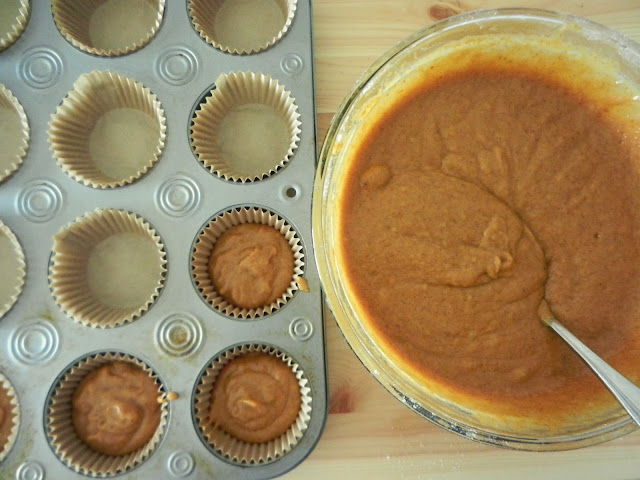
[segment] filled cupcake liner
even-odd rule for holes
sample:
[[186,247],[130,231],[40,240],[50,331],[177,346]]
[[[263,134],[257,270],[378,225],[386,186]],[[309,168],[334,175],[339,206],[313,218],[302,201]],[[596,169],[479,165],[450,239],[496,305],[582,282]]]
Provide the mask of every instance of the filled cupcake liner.
[[[9,268],[13,267],[13,271],[2,270],[3,279],[0,283],[0,319],[8,312],[15,303],[23,289],[26,275],[26,265],[23,251],[17,238],[11,230],[0,219],[0,239],[4,242],[8,241],[10,252],[2,252],[13,258],[15,264]],[[6,257],[0,260],[0,264],[4,264],[7,259]]]
[[[299,288],[298,282],[304,272],[304,254],[301,239],[291,225],[278,215],[266,209],[257,207],[238,207],[226,211],[209,221],[197,237],[192,249],[191,264],[192,276],[196,287],[204,299],[215,309],[222,313],[236,318],[247,319],[259,318],[277,311],[285,305]],[[290,284],[286,290],[277,300],[266,306],[250,309],[237,307],[221,296],[216,290],[208,269],[208,263],[217,239],[227,230],[232,227],[243,223],[250,223],[268,225],[281,233],[290,245],[294,256],[294,271]]]
[[7,378],[0,371],[0,389],[3,389],[6,393],[7,397],[11,397],[10,405],[12,406],[11,414],[12,427],[8,437],[4,445],[0,445],[0,465],[11,450],[17,438],[20,425],[20,407],[17,395],[13,387]]
[[[195,111],[190,134],[192,148],[199,161],[212,173],[228,181],[244,183],[262,180],[272,175],[284,167],[291,159],[298,145],[301,133],[298,108],[290,92],[268,75],[250,72],[240,72],[220,75],[216,80],[215,87]],[[281,145],[283,154],[273,158],[269,166],[251,172],[238,170],[229,159],[225,158],[219,143],[220,128],[226,117],[239,108],[254,105],[266,107],[283,120],[288,131],[288,145]],[[251,143],[251,138],[245,140]]]
[[[137,4],[142,8],[150,7],[155,13],[138,25],[141,27],[140,38],[133,40],[122,39],[121,45],[119,41],[117,47],[111,47],[95,45],[91,37],[91,21],[94,14],[110,0],[52,0],[51,5],[54,20],[58,29],[68,42],[82,51],[99,56],[114,57],[131,53],[140,49],[148,44],[158,31],[162,22],[165,5],[165,0],[129,0],[130,4]],[[114,24],[112,29],[117,30],[119,25]]]
[[[311,418],[312,404],[312,394],[309,383],[302,368],[287,354],[274,347],[260,344],[247,344],[234,347],[217,356],[206,368],[198,381],[193,400],[194,415],[197,426],[205,442],[217,453],[230,462],[246,465],[253,465],[269,463],[282,457],[294,448],[302,438]],[[289,429],[279,437],[264,443],[248,443],[234,437],[217,427],[212,426],[209,421],[209,406],[214,385],[218,376],[224,367],[232,360],[251,352],[266,353],[279,359],[289,366],[297,378],[301,396],[301,404],[299,413],[296,419]]]
[[[290,28],[294,18],[298,0],[277,0],[273,2],[282,13],[282,20],[279,30],[271,32],[260,31],[261,34],[252,39],[232,40],[230,44],[228,39],[222,38],[220,32],[216,32],[216,19],[225,3],[229,6],[235,2],[226,0],[189,0],[188,5],[189,14],[194,28],[207,43],[225,52],[243,55],[255,53],[268,49],[280,40]],[[250,21],[253,17],[248,11],[244,21]],[[259,29],[259,25],[252,25],[252,35]]]
[[[2,84],[0,84],[0,110],[14,111],[16,124],[19,124],[19,128],[20,132],[17,137],[5,138],[4,141],[9,143],[2,144],[2,151],[0,151],[0,184],[14,173],[21,165],[27,153],[29,143],[30,131],[28,120],[23,107],[15,96]],[[11,155],[13,158],[2,158],[6,155]]]
[[165,389],[156,373],[143,361],[129,354],[118,352],[105,352],[88,356],[76,362],[64,372],[53,389],[47,401],[45,420],[47,436],[51,446],[62,462],[75,471],[82,474],[97,477],[113,476],[133,469],[151,455],[163,436],[168,420],[168,404],[162,401],[160,422],[153,436],[143,447],[126,455],[116,456],[107,455],[94,451],[79,438],[75,432],[72,420],[72,397],[77,387],[87,374],[105,364],[118,361],[131,363],[143,369],[158,384],[158,398],[163,397]]
[[[73,88],[58,106],[49,123],[48,138],[52,152],[58,163],[65,172],[77,181],[95,188],[113,188],[131,183],[139,179],[153,167],[161,155],[166,142],[166,117],[160,102],[150,90],[142,84],[123,75],[108,71],[94,71],[81,75],[74,84]],[[125,153],[126,159],[131,165],[126,173],[117,178],[103,171],[97,164],[90,147],[92,135],[101,120],[105,115],[124,109],[134,110],[149,118],[149,124],[145,128],[145,134],[149,136],[153,135],[155,146],[139,156],[133,151]],[[126,148],[126,139],[121,139],[125,146],[119,148]],[[141,128],[138,122],[131,127]]]
[[[113,327],[136,320],[149,309],[159,295],[164,283],[166,272],[166,253],[160,237],[145,219],[132,212],[114,209],[97,209],[77,219],[64,227],[55,235],[49,273],[50,286],[56,302],[65,313],[81,324],[102,328]],[[136,234],[154,244],[156,252],[153,267],[158,269],[157,279],[153,288],[143,293],[146,297],[145,301],[136,306],[128,307],[107,304],[94,292],[90,289],[87,274],[90,256],[98,244],[109,237],[124,233]]]
[[22,35],[30,16],[30,0],[19,0],[18,7],[15,12],[14,20],[11,25],[9,31],[0,31],[0,52],[4,51],[12,45]]

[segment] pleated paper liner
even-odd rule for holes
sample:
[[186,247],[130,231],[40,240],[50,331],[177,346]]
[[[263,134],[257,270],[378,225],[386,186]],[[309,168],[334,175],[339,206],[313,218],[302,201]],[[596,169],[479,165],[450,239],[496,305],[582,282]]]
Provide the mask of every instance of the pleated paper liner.
[[112,57],[124,55],[138,50],[145,46],[156,34],[161,26],[165,5],[165,0],[52,0],[51,5],[54,20],[58,29],[68,42],[77,48],[88,53],[100,56]]
[[241,72],[220,75],[216,80],[215,85],[195,111],[191,127],[191,144],[196,157],[210,172],[226,180],[241,183],[257,181],[267,178],[281,169],[290,161],[298,145],[301,124],[297,107],[289,92],[274,79],[260,73]]
[[199,34],[206,42],[223,51],[236,54],[250,54],[259,52],[269,48],[280,40],[287,32],[291,26],[296,10],[297,0],[189,0],[188,7],[192,23]]
[[30,131],[28,121],[24,109],[16,97],[2,84],[0,84],[0,124],[2,127],[0,130],[0,184],[7,179],[20,167],[27,152],[29,141]]
[[61,309],[75,321],[85,325],[102,328],[113,327],[134,321],[147,311],[157,298],[164,283],[166,271],[166,253],[160,237],[145,219],[132,212],[114,209],[96,209],[65,226],[54,236],[49,278],[52,293]]
[[[277,311],[285,305],[299,288],[298,284],[304,272],[304,255],[301,239],[293,228],[281,217],[275,213],[260,207],[250,206],[244,206],[230,209],[212,218],[199,233],[193,245],[191,260],[191,267],[194,284],[201,295],[213,308],[224,314],[235,318],[246,319],[259,318]],[[281,233],[291,247],[294,260],[294,266],[290,284],[280,297],[270,304],[255,308],[243,308],[233,304],[217,292],[208,268],[210,258],[216,242],[224,232],[234,226],[247,223],[266,225]]]
[[[260,344],[248,344],[231,348],[213,359],[200,376],[195,390],[193,402],[193,412],[195,421],[202,439],[219,455],[230,462],[245,465],[258,465],[272,462],[284,456],[294,448],[302,438],[308,426],[312,409],[312,393],[309,387],[309,383],[301,367],[290,356],[274,347]],[[234,359],[255,352],[271,355],[288,365],[297,378],[300,389],[301,402],[298,416],[286,432],[270,441],[262,443],[248,443],[234,437],[217,427],[211,424],[209,417],[209,409],[212,393],[217,377],[225,366]]]
[[156,95],[143,85],[128,77],[110,71],[95,71],[80,76],[49,122],[49,142],[55,158],[64,171],[77,181],[95,188],[113,188],[131,183],[139,179],[153,167],[160,157],[166,141],[166,122],[165,113]]
[[130,471],[143,462],[151,455],[163,436],[167,424],[168,406],[166,402],[159,403],[161,412],[159,424],[154,434],[144,446],[133,452],[123,455],[105,455],[92,449],[78,437],[73,426],[72,413],[72,401],[73,395],[81,381],[92,371],[106,364],[114,362],[127,362],[137,366],[147,373],[154,380],[158,387],[158,398],[164,397],[165,389],[157,375],[150,367],[141,360],[129,354],[118,352],[105,352],[89,355],[75,362],[61,375],[50,393],[46,404],[45,423],[48,440],[61,461],[76,472],[93,477],[107,477]]
[[30,16],[30,0],[5,0],[0,3],[0,52],[10,47],[22,35]]
[[0,371],[0,465],[7,456],[15,443],[18,433],[20,425],[20,409],[18,399],[15,390],[7,378]]
[[23,288],[25,282],[26,268],[24,253],[14,233],[0,219],[0,320],[4,314],[8,312],[15,303]]

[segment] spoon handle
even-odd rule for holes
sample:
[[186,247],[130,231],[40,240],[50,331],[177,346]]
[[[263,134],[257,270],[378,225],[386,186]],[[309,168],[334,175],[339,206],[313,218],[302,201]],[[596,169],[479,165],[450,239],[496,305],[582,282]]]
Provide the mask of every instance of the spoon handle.
[[558,334],[574,349],[600,378],[625,409],[637,425],[640,426],[640,388],[623,376],[609,365],[584,344],[568,330],[557,319],[552,319],[546,322]]

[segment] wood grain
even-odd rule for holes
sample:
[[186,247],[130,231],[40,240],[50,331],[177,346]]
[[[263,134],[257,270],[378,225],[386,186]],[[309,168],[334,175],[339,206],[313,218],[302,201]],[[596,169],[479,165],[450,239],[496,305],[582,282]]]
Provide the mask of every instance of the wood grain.
[[[282,477],[288,479],[493,479],[640,479],[640,432],[634,432],[622,438],[596,446],[567,452],[541,453],[518,452],[481,445],[438,428],[412,412],[384,390],[362,365],[346,343],[330,315],[326,323],[327,349],[329,372],[330,412],[324,433],[314,451],[299,467]],[[481,0],[442,2],[415,0],[312,0],[314,15],[314,35],[318,137],[322,142],[336,109],[355,81],[378,56],[415,31],[447,15],[472,9],[521,6],[552,9],[583,16],[617,29],[640,42],[640,0],[613,0],[609,1],[539,0],[524,2]]]

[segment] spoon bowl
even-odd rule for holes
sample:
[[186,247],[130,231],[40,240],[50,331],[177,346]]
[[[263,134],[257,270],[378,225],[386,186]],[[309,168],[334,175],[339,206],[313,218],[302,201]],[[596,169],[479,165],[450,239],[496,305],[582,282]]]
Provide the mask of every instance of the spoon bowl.
[[640,427],[640,388],[626,378],[613,368],[584,344],[555,318],[546,301],[543,300],[539,310],[539,314],[541,321],[555,331],[587,364],[602,381],[620,403],[630,416],[635,423]]

